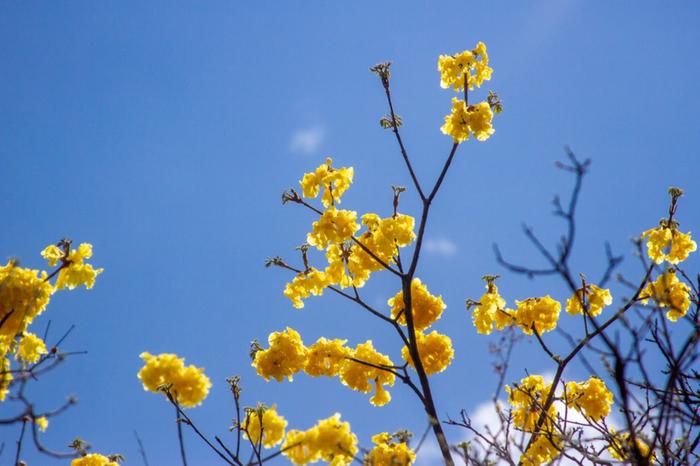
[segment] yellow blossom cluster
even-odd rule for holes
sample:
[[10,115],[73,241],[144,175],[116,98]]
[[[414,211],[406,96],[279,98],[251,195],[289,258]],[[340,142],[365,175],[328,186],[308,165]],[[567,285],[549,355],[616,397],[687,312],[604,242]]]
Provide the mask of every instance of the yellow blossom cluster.
[[71,466],[119,466],[117,462],[111,460],[107,457],[100,454],[87,454],[87,455],[71,460]]
[[[430,293],[426,285],[422,283],[419,278],[414,278],[411,283],[411,294],[413,323],[416,330],[422,331],[426,329],[440,318],[446,306],[442,299],[442,296],[435,296]],[[386,301],[391,308],[391,315],[400,325],[406,325],[405,307],[403,289],[393,297]]]
[[665,316],[673,323],[686,314],[691,304],[690,297],[690,287],[685,283],[679,280],[674,270],[670,269],[658,276],[656,280],[647,284],[645,288],[641,292],[639,297],[645,305],[651,297],[660,307],[666,307],[669,309]]
[[174,354],[165,353],[158,355],[153,355],[144,351],[140,356],[146,363],[138,373],[138,377],[141,381],[145,390],[156,393],[161,392],[163,387],[168,387],[173,396],[182,407],[193,407],[199,405],[207,396],[212,383],[204,373],[204,369],[193,366],[185,366],[183,358],[179,358]]
[[323,194],[321,200],[325,208],[327,208],[334,204],[341,202],[341,197],[350,186],[353,180],[354,172],[353,167],[334,168],[332,165],[332,160],[330,157],[326,159],[326,163],[319,166],[313,172],[305,174],[300,182],[303,196],[307,198],[316,198],[323,189]]
[[77,249],[70,250],[66,256],[65,251],[55,245],[51,245],[45,248],[41,254],[48,262],[50,266],[55,266],[60,261],[65,265],[60,269],[55,286],[58,289],[68,288],[73,289],[81,285],[85,285],[87,289],[93,288],[95,282],[96,276],[103,272],[103,268],[94,269],[92,265],[83,262],[92,257],[92,245],[87,243],[81,243]]
[[605,306],[612,304],[612,295],[608,289],[604,289],[592,284],[586,286],[585,294],[582,288],[578,289],[567,301],[566,310],[570,315],[577,315],[583,313],[583,303],[587,303],[587,314],[594,317],[599,315]]
[[372,441],[375,445],[373,449],[364,457],[364,464],[367,466],[409,466],[415,462],[416,454],[408,445],[403,436],[393,436],[385,432],[372,436]]
[[[426,373],[430,375],[444,371],[451,363],[454,355],[454,352],[451,339],[447,336],[439,333],[434,330],[427,335],[420,331],[416,332],[416,339],[418,351]],[[404,346],[402,350],[402,358],[406,361],[413,367],[415,367],[408,347]]]
[[499,294],[498,289],[494,282],[495,277],[487,276],[485,278],[487,291],[478,302],[467,300],[467,307],[475,306],[472,312],[472,319],[478,333],[489,334],[493,331],[494,323],[498,330],[502,330],[506,327],[513,325],[519,326],[524,333],[529,335],[533,335],[533,328],[540,334],[556,329],[561,308],[561,304],[549,296],[528,298],[522,301],[516,301],[516,310],[506,308],[506,302]]
[[662,220],[659,226],[645,231],[642,235],[643,238],[647,238],[647,248],[648,256],[657,264],[667,261],[672,264],[677,264],[687,259],[690,253],[697,249],[697,245],[695,241],[691,239],[691,233],[683,233],[677,230],[677,224],[674,222],[670,223],[666,220]]
[[[261,405],[254,409],[248,409],[244,420],[241,427],[244,437],[249,440],[255,445],[261,444],[266,448],[271,448],[277,445],[283,441],[287,424],[285,418],[278,414],[276,410],[276,404],[269,407]],[[261,437],[261,429],[262,431],[262,440]]]
[[520,461],[523,466],[538,466],[542,464],[547,463],[558,457],[564,445],[563,440],[557,435],[553,433],[547,433],[543,434],[539,434],[529,447],[522,457]]
[[477,46],[472,50],[467,50],[454,55],[440,55],[438,59],[438,67],[441,77],[441,88],[452,88],[457,92],[463,91],[466,80],[469,90],[473,90],[475,86],[480,87],[484,81],[490,80],[493,70],[489,66],[489,58],[487,53],[486,46],[483,42],[478,42]]
[[267,380],[273,378],[279,382],[286,378],[292,380],[293,375],[303,370],[310,376],[339,376],[342,383],[352,389],[364,393],[375,391],[369,402],[380,407],[389,402],[391,397],[384,386],[393,386],[396,375],[380,368],[385,366],[394,367],[391,359],[375,350],[370,340],[358,345],[353,349],[345,346],[346,340],[320,338],[313,344],[307,348],[298,332],[288,327],[284,332],[274,332],[268,337],[269,347],[265,349],[259,349],[255,352],[252,364],[258,374]]
[[[322,187],[326,190],[322,199],[325,208],[318,220],[312,223],[312,230],[307,235],[308,244],[320,250],[325,250],[327,265],[325,269],[309,267],[299,273],[285,286],[284,295],[291,300],[294,308],[304,308],[303,300],[311,296],[321,296],[326,287],[338,285],[342,288],[364,286],[372,273],[384,269],[384,265],[394,264],[398,249],[410,245],[415,239],[414,227],[415,221],[413,217],[398,213],[386,218],[370,212],[362,216],[358,225],[358,213],[351,210],[339,210],[334,206],[352,182],[353,168],[332,168],[332,162],[329,158],[326,163],[320,166],[313,172],[304,174],[301,183],[303,196],[309,198],[317,197]],[[364,231],[357,234],[364,227]]]
[[572,381],[567,383],[565,396],[567,405],[581,412],[594,421],[599,421],[608,416],[613,402],[613,395],[602,380],[596,377],[591,377],[588,381],[581,383]]
[[[509,402],[513,407],[513,422],[516,427],[527,432],[534,432],[536,424],[542,412],[542,410],[552,388],[551,384],[545,384],[544,378],[540,375],[531,375],[522,379],[519,384],[515,384],[513,388],[506,384],[505,389],[509,396]],[[542,426],[542,430],[546,432],[551,431],[552,422],[556,419],[557,411],[553,403],[549,407]]]
[[49,422],[46,416],[41,416],[34,419],[34,421],[38,428],[41,432],[45,432],[48,428]]
[[[484,42],[478,42],[476,49],[464,51],[455,55],[441,55],[438,59],[438,67],[441,77],[441,88],[451,88],[457,92],[463,91],[466,86],[471,90],[482,85],[484,81],[490,80],[493,70],[488,65],[488,56]],[[495,131],[492,125],[493,115],[490,95],[489,100],[470,105],[464,100],[452,98],[452,112],[445,117],[445,124],[440,128],[443,133],[451,136],[455,143],[460,143],[469,139],[470,134],[480,141],[486,141]],[[500,107],[496,107],[498,112]]]
[[455,143],[460,143],[469,139],[471,133],[478,141],[484,141],[490,137],[495,131],[492,126],[493,114],[490,106],[487,102],[483,102],[473,105],[468,105],[462,100],[453,97],[452,102],[452,109],[450,115],[445,116],[445,122],[441,129],[442,133],[452,136]]
[[27,363],[32,364],[38,362],[41,356],[48,353],[44,341],[39,337],[32,333],[25,333],[19,343],[16,356],[18,360],[21,360]]
[[271,333],[268,338],[269,348],[257,351],[254,356],[252,364],[255,368],[258,374],[263,377],[266,381],[272,378],[280,382],[286,377],[289,381],[293,380],[293,375],[303,369],[306,363],[307,349],[304,345],[301,336],[294,329],[287,327],[284,331]]
[[281,448],[282,454],[288,458],[294,465],[304,465],[322,460],[327,462],[332,466],[346,466],[351,464],[358,449],[357,445],[358,439],[352,431],[348,422],[341,421],[341,415],[337,413],[327,419],[321,420],[313,427],[305,431],[295,430],[289,431]]
[[[48,259],[49,266],[60,266],[52,274],[42,271],[21,267],[16,260],[9,260],[5,266],[0,266],[0,401],[5,400],[12,378],[10,357],[13,353],[16,361],[24,365],[37,363],[48,351],[44,342],[39,336],[27,331],[36,317],[43,313],[55,291],[66,287],[71,288],[84,283],[90,288],[94,285],[95,276],[103,269],[94,270],[90,264],[84,263],[84,259],[90,258],[92,254],[92,245],[84,243],[76,250],[71,250],[68,242],[61,242],[66,245],[62,249],[55,245],[49,246],[42,251],[42,256]],[[55,286],[51,284],[50,278],[57,275]],[[86,270],[92,270],[95,275],[90,275]]]

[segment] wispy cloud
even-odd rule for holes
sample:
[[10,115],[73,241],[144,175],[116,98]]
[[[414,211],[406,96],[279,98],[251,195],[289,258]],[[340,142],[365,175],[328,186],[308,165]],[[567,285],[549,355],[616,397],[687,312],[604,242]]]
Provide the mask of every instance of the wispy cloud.
[[322,142],[324,137],[324,132],[322,128],[318,126],[298,130],[292,133],[289,146],[289,150],[293,153],[307,155],[314,153],[318,148]]
[[427,253],[436,254],[446,256],[450,256],[454,255],[457,251],[457,246],[454,242],[447,238],[431,238],[427,239],[424,245],[424,248]]

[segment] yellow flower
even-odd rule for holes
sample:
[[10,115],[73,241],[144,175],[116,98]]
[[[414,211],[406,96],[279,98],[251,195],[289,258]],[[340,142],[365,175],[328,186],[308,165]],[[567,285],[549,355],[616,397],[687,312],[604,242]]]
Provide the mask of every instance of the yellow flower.
[[409,466],[415,462],[416,456],[415,452],[408,446],[406,442],[399,439],[394,439],[390,434],[383,432],[372,437],[372,442],[376,445],[365,457],[365,464],[368,466]]
[[322,215],[318,221],[313,222],[312,227],[312,231],[307,236],[307,241],[310,245],[315,246],[319,249],[324,249],[330,244],[339,244],[351,239],[355,233],[360,227],[356,222],[357,218],[357,212],[348,210],[337,210],[334,206],[330,206]]
[[[432,374],[442,372],[451,364],[454,354],[452,342],[448,336],[440,334],[437,331],[433,331],[425,336],[422,332],[416,332],[418,351],[425,370],[427,374]],[[415,367],[408,347],[404,346],[402,350],[402,358],[406,361],[413,367]]]
[[563,442],[559,436],[549,433],[538,435],[521,459],[522,466],[539,466],[544,463],[547,463],[558,457],[563,447]]
[[661,226],[645,231],[642,235],[643,238],[647,237],[647,247],[648,255],[656,264],[660,264],[665,260],[672,264],[677,264],[687,259],[690,253],[695,251],[698,248],[696,242],[692,240],[690,232],[686,234],[677,230],[675,225],[668,226],[666,221],[662,221]]
[[566,383],[566,401],[567,405],[579,411],[583,410],[586,415],[594,421],[599,421],[606,417],[610,412],[611,406],[613,403],[613,395],[607,388],[604,382],[600,379],[596,377],[592,377],[584,383],[570,382]]
[[307,354],[307,350],[298,332],[288,326],[283,332],[274,332],[270,334],[268,338],[269,348],[262,350],[256,352],[252,364],[256,369],[257,373],[267,381],[272,377],[280,383],[285,376],[291,381],[294,375],[305,367]]
[[193,407],[199,405],[207,396],[212,383],[204,373],[204,369],[191,366],[184,366],[184,358],[179,358],[174,354],[165,353],[155,356],[143,351],[140,356],[145,362],[144,367],[139,371],[138,376],[143,385],[144,389],[155,393],[159,393],[159,387],[166,385],[171,385],[170,391],[181,406],[186,407]]
[[[627,462],[634,462],[634,454],[629,433],[617,434],[611,428],[611,433],[613,436],[612,440],[608,448],[608,452],[617,460]],[[655,454],[651,453],[648,445],[636,434],[635,442],[641,455],[648,458],[650,463],[654,463],[656,460]]]
[[16,355],[17,359],[32,364],[40,360],[41,355],[48,353],[44,341],[33,333],[25,333],[19,343]]
[[59,260],[64,259],[65,255],[64,251],[56,245],[53,244],[46,247],[41,253],[42,257],[44,257],[48,262],[48,266],[52,267],[56,266]]
[[[343,384],[354,390],[364,393],[368,393],[372,391],[372,383],[375,387],[375,395],[369,399],[371,403],[377,406],[381,406],[389,402],[391,398],[389,393],[384,389],[384,385],[393,386],[395,379],[395,375],[387,371],[351,360],[347,359],[341,367],[340,377]],[[371,339],[364,343],[358,344],[349,357],[376,366],[393,366],[393,363],[389,357],[378,352],[374,349]]]
[[[90,264],[84,263],[84,260],[92,258],[92,245],[87,243],[83,243],[76,249],[72,249],[69,253],[67,259],[68,266],[63,268],[59,271],[55,286],[58,290],[63,288],[73,289],[78,286],[85,285],[87,289],[93,288],[95,282],[96,276],[103,272],[102,268],[96,269]],[[52,255],[48,255],[50,264],[53,259]]]
[[516,301],[517,308],[516,313],[516,321],[524,333],[532,336],[534,326],[535,330],[540,334],[550,331],[556,328],[561,308],[561,304],[548,295],[544,297],[530,298],[523,301]]
[[[441,296],[435,296],[430,294],[426,285],[423,284],[420,279],[414,278],[411,284],[411,294],[413,314],[413,323],[416,330],[423,330],[427,328],[440,318],[443,311],[446,307]],[[391,315],[402,325],[406,325],[406,318],[404,310],[403,290],[388,300],[388,304],[391,308]]]
[[11,370],[9,358],[5,357],[0,361],[0,401],[4,401],[9,391],[9,386],[13,378]]
[[440,128],[444,134],[452,136],[455,143],[460,143],[469,139],[471,133],[480,141],[484,141],[490,137],[495,131],[492,126],[493,114],[489,104],[485,102],[467,106],[465,101],[456,98],[452,98],[452,110],[450,115],[445,116],[445,124]]
[[[588,305],[588,314],[591,316],[596,316],[600,314],[605,306],[612,304],[612,297],[610,291],[607,289],[602,289],[595,285],[586,285],[585,299]],[[582,289],[578,289],[574,295],[567,300],[566,310],[569,314],[574,315],[580,314],[583,312],[582,301],[584,298]]]
[[[260,441],[260,432],[262,424],[262,444],[265,448],[271,448],[282,442],[287,424],[285,418],[278,414],[276,410],[276,404],[268,408],[259,405],[257,409],[249,409],[242,424],[242,428],[244,437],[251,440],[253,444],[258,445]],[[262,411],[262,423],[260,414]]]
[[34,318],[43,312],[47,305],[53,290],[51,284],[46,281],[46,273],[17,266],[15,261],[11,260],[4,266],[0,266],[0,321],[4,321],[0,329],[0,334],[13,338],[25,331]]
[[314,377],[321,376],[335,376],[339,374],[341,369],[342,364],[346,361],[346,357],[351,354],[351,350],[343,345],[348,341],[337,339],[331,340],[321,337],[315,343],[308,347],[307,360],[306,365],[304,369],[307,374]]
[[503,318],[507,315],[498,316],[498,314],[502,314],[506,305],[506,301],[499,295],[497,287],[492,279],[488,277],[486,286],[487,291],[480,299],[478,305],[473,309],[472,316],[473,323],[476,328],[478,333],[483,334],[490,334],[493,329],[493,324],[495,320],[499,329],[500,330],[509,323]]
[[34,419],[34,421],[38,428],[41,432],[45,432],[47,430],[49,423],[48,419],[44,416],[40,416],[40,417]]
[[480,87],[484,81],[490,80],[493,70],[488,65],[489,60],[485,44],[479,41],[476,48],[470,51],[464,51],[458,54],[452,56],[448,55],[441,55],[438,59],[438,69],[441,75],[441,87],[444,88],[452,87],[456,92],[463,91],[466,77],[469,89],[473,90],[475,86]]
[[[513,421],[516,427],[528,432],[533,432],[542,411],[543,406],[552,388],[551,384],[545,385],[543,377],[539,375],[531,375],[522,379],[519,384],[512,388],[506,384],[505,390],[509,395],[509,402],[513,407]],[[552,403],[549,408],[543,424],[542,423],[543,430],[548,431],[557,414],[556,409]]]
[[340,421],[341,415],[337,413],[326,419],[319,421],[315,427],[316,433],[315,437],[316,447],[320,454],[320,459],[334,466],[346,466],[351,464],[358,449],[357,446],[358,441],[357,437],[353,434],[349,423]]
[[107,457],[100,454],[89,454],[80,458],[73,459],[71,462],[71,466],[119,466],[118,463],[112,461]]
[[668,307],[669,309],[666,315],[669,320],[674,322],[686,314],[691,304],[690,297],[690,289],[688,285],[678,279],[674,270],[668,270],[653,282],[648,283],[646,287],[641,292],[639,297],[643,304],[647,304],[650,297],[661,307]]
[[352,183],[354,172],[353,167],[332,168],[332,158],[327,158],[326,163],[320,166],[313,172],[305,174],[300,182],[302,189],[302,195],[307,198],[316,198],[323,187],[322,203],[326,208],[334,204],[341,202],[341,197],[345,191],[349,188]]
[[296,275],[293,279],[291,283],[287,283],[283,294],[292,301],[293,307],[300,309],[304,307],[304,303],[302,300],[312,295],[319,296],[323,294],[323,290],[328,285],[325,273],[313,268],[307,272],[303,272]]
[[313,427],[307,431],[291,430],[288,433],[281,448],[282,454],[288,458],[294,465],[304,465],[318,461],[320,454],[317,448],[316,436],[317,432]]
[[282,454],[288,458],[293,464],[304,465],[322,460],[334,466],[348,466],[352,461],[354,456],[357,452],[357,438],[352,432],[349,423],[340,421],[341,415],[337,413],[327,419],[321,420],[313,427],[305,431],[293,430],[289,432],[281,448]]

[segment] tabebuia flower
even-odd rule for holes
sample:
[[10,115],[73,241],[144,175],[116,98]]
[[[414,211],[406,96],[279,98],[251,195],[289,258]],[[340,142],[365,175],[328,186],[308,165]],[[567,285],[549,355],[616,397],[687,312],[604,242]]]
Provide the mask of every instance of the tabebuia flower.
[[193,365],[185,366],[185,360],[174,354],[165,353],[157,355],[152,355],[146,351],[139,356],[144,360],[145,364],[138,374],[145,390],[157,393],[161,392],[164,387],[169,387],[170,392],[178,403],[182,406],[188,408],[199,405],[207,396],[212,383],[204,373],[204,368],[198,368]]
[[307,243],[320,249],[324,249],[331,244],[338,244],[351,239],[355,233],[360,227],[357,223],[357,212],[348,210],[338,210],[332,205],[322,214],[318,221],[313,222],[312,227],[312,232],[308,233],[307,238]]
[[358,439],[352,431],[349,423],[341,421],[341,415],[337,413],[328,418],[321,420],[314,426],[306,431],[294,430],[289,431],[281,448],[282,454],[288,458],[293,464],[304,465],[322,460],[327,462],[334,466],[347,466],[351,464],[358,449],[357,445]]
[[594,284],[586,285],[585,294],[582,288],[576,290],[575,294],[567,300],[566,310],[569,314],[574,315],[581,314],[583,311],[582,303],[586,303],[588,307],[588,315],[595,317],[601,313],[604,307],[612,304],[612,295],[608,289],[602,289]]
[[[423,330],[427,328],[440,318],[446,306],[441,297],[430,294],[426,285],[422,283],[419,278],[413,278],[411,285],[411,292],[413,324],[416,330]],[[406,325],[405,307],[403,289],[393,297],[389,299],[387,303],[391,308],[391,316],[396,319],[399,324]]]
[[[531,375],[521,379],[520,384],[514,384],[513,388],[506,384],[505,389],[509,396],[508,399],[513,408],[513,422],[516,427],[527,432],[533,432],[540,417],[542,410],[552,388],[551,384],[546,384],[542,375]],[[551,426],[557,415],[557,411],[553,403],[549,406],[541,429],[547,432],[551,431]]]
[[[284,417],[278,414],[276,410],[276,404],[269,407],[259,404],[257,408],[250,408],[246,410],[246,416],[240,427],[245,438],[250,440],[255,445],[261,444],[266,448],[271,448],[281,443],[284,438],[285,429],[288,424]],[[262,429],[262,440],[260,436]]]
[[47,276],[46,272],[20,267],[15,260],[11,260],[4,266],[0,266],[0,321],[4,322],[0,328],[0,336],[6,336],[12,338],[24,332],[34,319],[44,311],[48,304],[53,291],[51,284],[46,280]]
[[19,360],[32,364],[38,362],[41,356],[48,353],[47,349],[43,340],[39,337],[32,333],[25,333],[19,342],[16,357]]
[[[426,334],[419,331],[416,334],[417,346],[421,361],[426,373],[430,375],[444,371],[451,363],[454,355],[454,351],[451,339],[446,335],[441,334],[436,331]],[[406,361],[414,368],[415,366],[408,347],[404,346],[402,350],[402,358]]]
[[495,131],[492,125],[493,113],[488,102],[482,102],[472,105],[467,105],[464,100],[453,98],[451,113],[445,117],[445,122],[441,129],[443,133],[452,137],[455,143],[460,143],[469,139],[472,134],[478,141],[486,141]]
[[547,295],[542,297],[529,298],[523,301],[516,301],[517,308],[515,315],[517,324],[525,334],[533,335],[533,327],[538,334],[554,330],[557,325],[558,319],[561,309],[561,304]]
[[613,402],[613,395],[602,380],[596,377],[592,377],[587,381],[582,383],[574,382],[568,382],[566,385],[566,405],[581,412],[594,421],[599,421],[608,416]]
[[93,454],[88,454],[79,458],[76,458],[71,461],[71,466],[119,466],[117,462],[112,460],[108,457],[99,454],[91,453]]
[[645,231],[641,237],[647,239],[647,252],[649,257],[657,264],[667,261],[672,264],[677,264],[687,259],[690,253],[695,251],[697,247],[696,241],[692,240],[690,232],[684,234],[678,230],[678,225],[675,221],[670,223],[666,220],[662,220],[659,226]]
[[48,246],[42,251],[42,255],[48,262],[50,266],[56,266],[59,260],[64,262],[64,267],[59,271],[55,286],[58,289],[68,288],[73,289],[78,286],[83,285],[88,289],[92,288],[95,282],[96,276],[103,272],[103,268],[94,269],[92,265],[84,262],[93,256],[92,245],[88,243],[81,243],[78,248],[69,250],[67,256],[62,249],[55,245]]
[[686,314],[691,304],[690,297],[690,287],[685,283],[679,280],[674,270],[670,269],[658,276],[656,280],[647,284],[645,288],[641,292],[639,297],[643,304],[647,304],[649,299],[653,299],[661,308],[665,307],[669,309],[665,316],[673,323]]
[[[635,458],[633,444],[629,432],[617,434],[614,429],[611,429],[612,439],[608,448],[608,452],[612,455],[612,457],[620,461],[633,463]],[[647,443],[639,437],[638,433],[635,438],[635,442],[637,449],[642,456],[649,459],[649,463],[655,463],[656,461],[655,455],[651,452]]]
[[372,441],[375,445],[364,458],[364,464],[371,466],[410,466],[416,461],[416,454],[408,445],[405,435],[391,435],[386,432],[372,436]]
[[489,66],[489,58],[487,52],[486,45],[482,42],[478,42],[477,46],[473,50],[468,50],[452,55],[440,55],[438,59],[438,69],[440,73],[442,88],[453,88],[457,93],[463,90],[466,82],[469,89],[474,89],[474,87],[480,87],[484,81],[490,80],[493,70]]
[[[347,359],[341,368],[340,377],[342,383],[352,389],[364,393],[370,393],[374,387],[375,393],[370,399],[370,403],[376,406],[382,406],[386,404],[391,400],[391,396],[389,392],[385,390],[384,386],[393,386],[395,381],[395,374],[379,368],[383,366],[393,367],[393,363],[389,357],[378,352],[374,348],[371,340],[368,340],[364,343],[358,344],[349,357],[354,359]],[[369,363],[370,365],[362,363]]]
[[326,159],[326,163],[319,166],[312,172],[305,174],[300,182],[302,190],[302,195],[307,198],[316,198],[319,194],[323,189],[322,202],[327,209],[330,206],[341,202],[341,197],[350,186],[353,180],[354,171],[353,167],[334,168],[330,157]]
[[486,286],[487,292],[476,302],[469,300],[467,303],[468,308],[474,306],[472,313],[472,317],[473,323],[479,334],[490,334],[493,330],[494,322],[498,330],[501,330],[507,326],[515,322],[512,310],[505,309],[506,301],[499,295],[498,288],[495,283],[496,276],[485,276]]
[[292,301],[292,305],[299,310],[304,307],[303,299],[307,298],[312,295],[319,296],[323,294],[323,290],[328,284],[327,278],[325,273],[314,268],[310,268],[310,270],[299,273],[294,277],[291,283],[287,283],[283,294]]
[[540,466],[541,464],[548,463],[559,456],[562,450],[564,443],[560,436],[555,433],[549,433],[542,434],[538,434],[536,438],[522,456],[519,462],[524,466]]
[[348,356],[352,354],[352,350],[344,346],[347,340],[335,339],[331,340],[321,337],[315,343],[308,347],[306,364],[304,370],[307,374],[314,377],[323,376],[335,376],[339,374],[342,366],[346,361]]
[[293,380],[293,375],[301,371],[305,367],[307,354],[307,350],[298,332],[288,326],[284,331],[271,333],[268,338],[269,347],[255,352],[252,365],[256,370],[258,374],[266,380],[273,378],[280,382],[286,377],[289,381]]

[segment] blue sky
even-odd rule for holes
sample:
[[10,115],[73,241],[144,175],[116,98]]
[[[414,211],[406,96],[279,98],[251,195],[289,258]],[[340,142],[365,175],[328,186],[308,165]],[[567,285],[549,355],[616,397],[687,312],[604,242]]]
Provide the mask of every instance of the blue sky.
[[[624,271],[638,274],[628,241],[664,216],[670,184],[686,188],[679,215],[684,230],[700,231],[697,155],[699,151],[700,66],[695,58],[700,37],[700,4],[680,1],[663,8],[656,2],[595,2],[552,0],[524,2],[287,2],[1,2],[0,29],[0,206],[6,218],[0,237],[2,258],[19,257],[26,266],[43,267],[38,252],[63,236],[94,243],[94,264],[106,269],[93,290],[58,294],[36,325],[42,327],[51,318],[54,336],[76,323],[77,327],[63,348],[90,352],[71,360],[32,389],[38,406],[49,408],[73,392],[81,403],[70,413],[54,421],[43,438],[58,450],[79,434],[101,452],[123,452],[131,464],[140,464],[133,430],[140,432],[152,465],[178,464],[173,410],[156,395],[144,392],[136,377],[140,352],[174,352],[205,368],[214,385],[208,400],[190,414],[209,432],[226,436],[233,414],[225,377],[242,375],[245,404],[276,403],[292,427],[304,429],[339,410],[367,446],[372,433],[406,427],[420,433],[426,424],[412,395],[397,384],[390,405],[380,409],[369,406],[368,397],[345,389],[336,381],[297,377],[293,383],[268,383],[256,376],[247,356],[249,341],[289,325],[299,330],[308,343],[320,336],[347,338],[352,345],[371,338],[380,349],[398,360],[400,347],[381,323],[331,295],[309,300],[305,309],[295,311],[281,293],[288,274],[262,267],[265,257],[279,255],[294,261],[294,247],[303,242],[313,217],[297,207],[280,205],[280,193],[332,154],[338,165],[354,165],[356,182],[342,203],[361,212],[390,213],[392,184],[410,185],[392,136],[376,123],[386,111],[381,85],[367,68],[380,61],[393,60],[392,86],[407,145],[423,183],[433,181],[452,143],[438,131],[453,94],[440,88],[436,56],[471,48],[481,39],[488,47],[495,75],[475,98],[494,88],[502,97],[506,110],[495,122],[496,133],[487,143],[465,143],[433,208],[419,275],[449,306],[436,328],[452,336],[457,358],[449,370],[433,379],[440,413],[457,414],[461,407],[471,411],[490,397],[496,383],[486,348],[496,338],[477,335],[464,308],[464,298],[481,296],[483,273],[501,273],[490,247],[496,241],[510,258],[536,266],[541,263],[519,231],[525,220],[551,245],[560,236],[562,224],[549,213],[553,194],[567,193],[572,179],[552,166],[566,144],[594,162],[582,196],[574,270],[598,278],[604,267],[603,241],[627,256]],[[501,291],[509,301],[548,293],[563,301],[566,292],[556,280],[531,280],[502,273]],[[551,368],[530,341],[522,343],[507,381]],[[363,291],[368,301],[381,307],[398,289],[389,276],[380,276]],[[192,465],[219,464],[191,435],[187,439]],[[417,216],[415,194],[408,190],[402,211]],[[29,452],[25,455],[32,464],[65,464]],[[0,427],[0,439],[12,445],[18,430]],[[8,403],[0,406],[0,418],[10,412]],[[454,441],[463,433],[447,430]],[[687,267],[697,271],[696,257]]]

